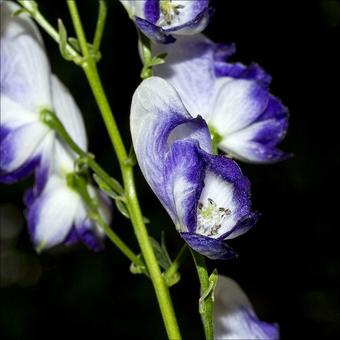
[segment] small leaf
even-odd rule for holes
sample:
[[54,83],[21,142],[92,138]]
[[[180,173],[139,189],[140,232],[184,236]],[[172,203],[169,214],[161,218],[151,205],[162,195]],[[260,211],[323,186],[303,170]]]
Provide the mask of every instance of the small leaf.
[[133,166],[137,164],[137,161],[135,153],[133,146],[131,146],[129,153],[127,162],[125,162],[129,165]]
[[150,67],[158,65],[165,63],[165,59],[167,55],[167,53],[162,53],[164,54],[161,54],[157,56],[152,58],[148,66]]
[[126,206],[124,202],[120,200],[116,199],[115,201],[117,209],[118,209],[123,216],[129,219],[130,219],[130,216]]
[[167,252],[164,252],[164,250],[157,240],[151,237],[149,237],[149,239],[154,250],[157,261],[160,266],[165,270],[166,270],[170,267],[171,263],[171,261],[168,256]]
[[[139,265],[135,263],[132,262],[130,265],[130,272],[134,274],[146,274],[144,275],[149,276],[146,268],[144,265]],[[143,259],[141,253],[140,255],[139,253],[138,258],[142,260]]]
[[59,46],[60,52],[63,58],[69,61],[72,60],[73,60],[73,58],[67,51],[67,32],[65,27],[61,19],[58,19],[58,28],[60,41],[59,42]]
[[119,182],[115,179],[111,177],[110,179],[112,183],[115,187],[114,190],[103,180],[96,174],[93,174],[93,177],[95,181],[98,185],[101,190],[105,192],[108,196],[114,199],[116,199],[121,198],[124,194],[124,190]]
[[162,231],[161,238],[161,247],[164,253],[164,254],[167,258],[170,264],[171,263],[172,263],[171,259],[167,250],[166,244],[165,241],[165,235],[164,231]]
[[81,52],[80,44],[79,43],[78,39],[73,37],[69,37],[68,40],[69,43],[76,51]]
[[217,282],[218,278],[218,274],[217,269],[214,269],[214,270],[210,276],[209,277],[209,286],[202,294],[199,300],[199,310],[200,314],[204,314],[205,310],[205,304],[207,299],[211,297],[212,297],[212,300],[214,300],[214,292]]

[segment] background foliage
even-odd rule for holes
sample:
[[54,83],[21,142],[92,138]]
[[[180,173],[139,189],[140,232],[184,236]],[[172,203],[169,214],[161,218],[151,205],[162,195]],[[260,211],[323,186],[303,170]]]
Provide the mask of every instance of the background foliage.
[[[281,164],[269,166],[242,165],[243,170],[252,180],[253,206],[264,214],[254,230],[230,243],[240,255],[236,261],[208,263],[223,273],[236,279],[246,291],[262,319],[279,322],[283,339],[295,337],[322,339],[340,337],[340,307],[337,303],[340,299],[340,269],[338,200],[339,152],[339,113],[338,86],[332,84],[339,79],[339,54],[336,49],[339,39],[340,4],[337,0],[252,2],[215,0],[211,3],[216,9],[214,17],[206,32],[214,41],[235,41],[239,50],[235,58],[246,63],[256,61],[273,76],[272,92],[280,97],[290,109],[291,115],[289,133],[281,148],[294,152],[294,158]],[[161,339],[165,334],[150,283],[143,277],[130,274],[128,261],[108,242],[105,252],[93,254],[80,245],[69,248],[60,247],[39,256],[35,254],[29,239],[22,213],[22,191],[30,185],[30,180],[9,187],[1,185],[1,298],[0,335],[2,339],[30,339],[57,338],[68,336],[106,338],[108,333],[113,338],[130,338]],[[113,108],[126,140],[129,140],[128,119],[131,96],[139,82],[140,62],[137,54],[135,29],[118,2],[109,0],[109,18],[102,51],[103,57],[99,67]],[[90,150],[96,154],[99,162],[118,177],[118,166],[90,91],[84,76],[77,67],[61,59],[57,46],[44,35],[53,70],[70,88],[84,114],[90,142]],[[171,289],[179,322],[185,339],[201,339],[202,332],[197,311],[198,281],[189,257],[182,271],[182,281]],[[153,219],[149,227],[153,235],[159,239],[164,228],[168,247],[174,256],[182,243],[169,218],[137,170],[138,189],[144,214]],[[61,16],[72,35],[67,9],[61,2],[40,2],[41,10],[53,22]],[[94,28],[96,17],[96,0],[81,1],[80,8],[89,36]],[[113,228],[136,249],[137,245],[127,220],[115,211]]]

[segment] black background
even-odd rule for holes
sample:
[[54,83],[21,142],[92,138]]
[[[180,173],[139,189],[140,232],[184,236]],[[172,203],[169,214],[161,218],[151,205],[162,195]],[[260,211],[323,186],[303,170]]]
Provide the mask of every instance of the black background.
[[[301,338],[330,339],[340,336],[340,309],[339,305],[340,269],[338,206],[339,146],[339,82],[338,55],[340,4],[337,0],[301,1],[232,1],[216,0],[211,2],[216,11],[206,33],[212,39],[219,42],[235,41],[239,50],[234,59],[247,63],[255,60],[273,76],[272,93],[280,97],[291,112],[289,132],[281,148],[294,153],[294,158],[281,164],[265,166],[242,165],[242,169],[252,182],[253,206],[264,214],[257,226],[245,235],[229,242],[239,254],[239,259],[228,262],[209,262],[209,267],[236,279],[247,293],[261,319],[279,323],[283,339]],[[122,339],[130,338],[161,339],[166,337],[151,285],[145,277],[130,274],[128,261],[108,242],[105,252],[94,254],[81,245],[70,248],[60,247],[37,256],[34,251],[24,226],[15,240],[2,237],[1,271],[2,277],[0,331],[3,339],[30,339],[82,337]],[[141,65],[137,54],[135,29],[118,1],[108,0],[109,16],[102,49],[103,57],[99,67],[108,96],[128,146],[130,142],[128,126],[129,105],[134,90],[140,81],[139,76]],[[84,114],[90,142],[90,150],[96,154],[99,161],[116,177],[120,176],[116,161],[99,114],[84,76],[77,67],[61,59],[56,45],[45,34],[44,37],[53,70],[67,84]],[[199,289],[196,275],[190,257],[182,268],[182,281],[171,290],[180,326],[185,339],[203,339],[197,308]],[[169,218],[146,184],[138,169],[136,169],[139,196],[145,215],[152,218],[150,233],[159,239],[163,229],[172,257],[183,243]],[[74,35],[64,1],[52,2],[40,1],[41,10],[54,23],[61,16],[70,34]],[[10,187],[2,185],[1,203],[15,205],[22,210],[22,191],[32,183],[32,179]],[[136,250],[137,245],[129,222],[115,210],[113,228]],[[78,1],[88,35],[92,36],[96,18],[96,1]],[[2,223],[8,206],[2,205]],[[7,274],[13,279],[3,279]],[[21,269],[21,275],[14,275]]]

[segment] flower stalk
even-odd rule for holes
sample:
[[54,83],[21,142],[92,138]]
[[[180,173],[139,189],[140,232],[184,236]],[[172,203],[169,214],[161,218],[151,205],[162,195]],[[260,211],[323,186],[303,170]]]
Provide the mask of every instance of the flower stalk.
[[212,317],[213,309],[213,294],[217,281],[217,274],[216,270],[209,276],[206,264],[205,257],[198,253],[193,250],[190,250],[194,260],[201,287],[201,297],[199,300],[199,310],[204,328],[205,336],[207,340],[214,339],[214,334]]
[[127,205],[135,232],[138,241],[151,279],[155,290],[169,339],[181,339],[179,330],[168,288],[162,275],[149,239],[149,235],[146,229],[136,193],[132,166],[128,161],[128,155],[125,148],[101,82],[95,62],[90,54],[87,42],[79,15],[76,2],[74,1],[67,1],[70,13],[85,62],[81,64],[86,75],[100,110],[120,165],[126,194]]

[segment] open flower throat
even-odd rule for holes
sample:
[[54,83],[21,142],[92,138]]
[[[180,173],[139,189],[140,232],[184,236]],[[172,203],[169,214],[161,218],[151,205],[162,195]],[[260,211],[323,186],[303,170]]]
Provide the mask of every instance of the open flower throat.
[[175,18],[180,15],[180,10],[184,9],[185,5],[176,4],[171,0],[162,0],[164,1],[160,1],[160,13],[161,11],[160,25],[164,25],[165,24],[170,25]]
[[231,209],[222,207],[220,207],[215,203],[213,199],[210,198],[209,197],[205,203],[199,202],[197,212],[197,231],[203,235],[210,236],[217,235],[219,230],[222,226],[222,224],[232,213]]

